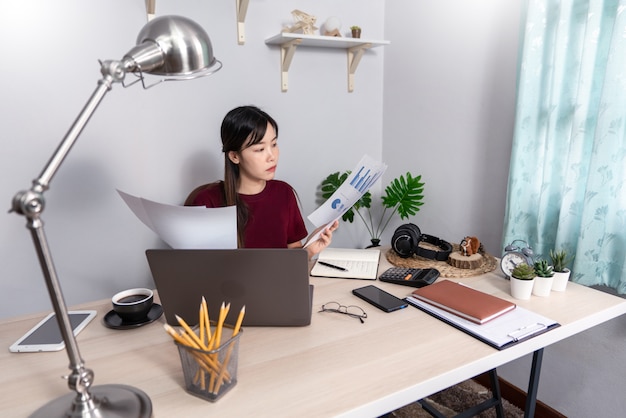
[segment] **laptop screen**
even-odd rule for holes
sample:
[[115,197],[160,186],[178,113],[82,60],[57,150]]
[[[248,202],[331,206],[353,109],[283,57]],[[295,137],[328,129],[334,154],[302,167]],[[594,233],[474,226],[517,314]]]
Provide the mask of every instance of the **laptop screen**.
[[242,306],[247,306],[243,326],[301,326],[310,324],[311,316],[312,288],[309,283],[308,256],[305,249],[264,249],[200,250],[149,249],[146,254],[167,323],[171,325],[178,325],[175,315],[182,317],[190,325],[197,325],[199,308],[203,295],[208,303],[210,319],[216,322],[222,303],[231,304],[226,324],[234,324]]

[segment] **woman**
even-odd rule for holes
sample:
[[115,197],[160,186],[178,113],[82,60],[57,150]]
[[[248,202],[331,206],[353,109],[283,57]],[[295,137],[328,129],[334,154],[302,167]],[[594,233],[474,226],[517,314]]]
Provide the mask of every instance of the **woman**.
[[[194,206],[219,207],[237,205],[238,246],[246,248],[302,248],[302,241],[308,234],[298,204],[294,190],[285,182],[274,179],[279,156],[278,137],[278,126],[274,119],[265,112],[255,106],[242,106],[229,111],[222,122],[221,133],[225,163],[224,180],[212,184],[198,193],[189,204]],[[324,230],[317,240],[306,247],[310,258],[329,245],[332,238],[332,233],[338,226],[338,221]]]

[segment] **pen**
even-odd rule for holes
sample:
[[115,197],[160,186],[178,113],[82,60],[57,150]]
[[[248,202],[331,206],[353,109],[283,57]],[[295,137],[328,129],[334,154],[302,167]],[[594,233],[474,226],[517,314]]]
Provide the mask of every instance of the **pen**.
[[322,261],[319,261],[318,259],[318,263],[325,266],[339,270],[344,271],[348,271],[347,269],[339,266]]

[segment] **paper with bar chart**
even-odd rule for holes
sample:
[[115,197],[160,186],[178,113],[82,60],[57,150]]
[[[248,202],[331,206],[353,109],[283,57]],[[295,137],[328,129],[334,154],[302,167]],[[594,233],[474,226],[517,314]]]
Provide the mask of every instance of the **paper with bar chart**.
[[355,204],[371,187],[380,178],[387,168],[386,164],[377,161],[365,154],[352,171],[348,177],[326,202],[307,217],[317,228],[315,232],[308,237],[305,247],[316,240],[320,235],[323,230],[337,220]]

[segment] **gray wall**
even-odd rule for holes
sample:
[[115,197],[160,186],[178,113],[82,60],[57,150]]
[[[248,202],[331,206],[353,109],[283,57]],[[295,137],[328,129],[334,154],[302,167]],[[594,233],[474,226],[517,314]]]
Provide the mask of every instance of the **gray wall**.
[[[164,203],[179,204],[193,187],[222,177],[223,164],[219,134],[220,121],[228,110],[242,104],[257,104],[274,116],[280,125],[281,158],[276,177],[286,180],[298,191],[305,216],[315,210],[316,187],[332,171],[351,169],[365,153],[382,159],[382,104],[384,48],[374,48],[363,57],[356,76],[356,90],[348,94],[345,50],[298,48],[291,66],[289,92],[280,92],[280,49],[263,43],[265,39],[279,33],[283,26],[294,23],[290,12],[297,8],[316,16],[321,24],[330,16],[339,16],[346,31],[357,22],[371,39],[384,39],[384,3],[377,0],[318,1],[250,0],[246,21],[247,43],[237,45],[235,0],[158,0],[156,14],[177,14],[190,17],[202,25],[211,37],[215,54],[223,63],[223,69],[210,77],[193,81],[165,83],[145,91],[137,84],[127,89],[115,84],[91,120],[46,192],[47,207],[42,217],[68,304],[104,298],[130,286],[153,286],[143,250],[162,245],[154,234],[135,217],[117,194],[116,189]],[[2,138],[3,149],[0,155],[0,194],[8,210],[13,194],[30,186],[97,85],[100,76],[98,59],[120,59],[134,45],[137,34],[146,21],[145,1],[112,0],[96,4],[79,0],[39,1],[28,0],[0,2],[0,34],[6,41],[0,45]],[[0,217],[0,285],[5,296],[0,307],[0,317],[51,309],[24,218],[6,214]],[[368,239],[361,225],[346,225],[336,234],[336,246],[364,246]]]
[[[506,188],[514,119],[517,48],[522,0],[510,1],[486,0],[467,2],[461,0],[427,1],[395,0],[386,2],[385,37],[394,41],[385,51],[384,118],[383,160],[392,163],[389,172],[398,175],[408,166],[424,176],[426,183],[425,205],[413,220],[426,232],[457,241],[464,235],[475,235],[484,241],[489,252],[500,256]],[[568,417],[615,417],[624,415],[626,400],[623,395],[623,378],[626,374],[626,350],[623,343],[626,332],[626,317],[621,317],[545,349],[538,398]],[[500,376],[521,388],[527,388],[531,355],[497,369]],[[406,21],[413,23],[410,32],[401,23]]]
[[[224,68],[210,78],[181,83],[166,83],[144,92],[138,85],[127,89],[117,84],[105,99],[50,186],[44,222],[68,304],[106,298],[126,287],[152,285],[143,250],[162,245],[152,232],[136,219],[116,194],[115,188],[165,203],[180,203],[195,185],[222,177],[219,125],[224,114],[234,106],[251,103],[267,109],[280,123],[281,160],[277,176],[291,183],[301,197],[304,215],[314,210],[316,185],[330,172],[350,169],[365,152],[391,166],[380,184],[408,171],[422,175],[426,183],[424,207],[412,220],[425,232],[456,242],[465,235],[477,235],[491,254],[500,255],[505,192],[514,119],[517,46],[522,1],[481,0],[470,2],[459,0],[298,0],[251,0],[246,20],[247,43],[241,46],[236,43],[235,1],[158,0],[157,14],[179,14],[193,18],[206,28]],[[97,59],[119,59],[132,45],[146,19],[144,0],[111,0],[95,4],[79,0],[35,1],[5,0],[0,3],[0,73],[0,108],[3,150],[0,154],[0,194],[8,208],[15,192],[29,187],[94,89],[99,75]],[[570,417],[615,416],[626,410],[619,381],[626,371],[626,351],[617,344],[624,339],[625,320],[619,319],[546,349],[539,398]],[[292,21],[290,12],[296,8],[317,16],[320,24],[330,16],[340,17],[345,31],[353,23],[363,27],[365,38],[390,40],[392,44],[367,51],[357,71],[355,92],[346,93],[346,52],[298,48],[289,73],[289,92],[280,92],[279,50],[262,42]],[[3,293],[0,318],[51,309],[24,219],[12,214],[0,217],[0,288]],[[342,224],[335,235],[334,246],[361,247],[369,240],[361,224]],[[526,385],[529,358],[499,368],[501,375],[522,388]],[[400,221],[396,220],[382,236],[385,244]]]

